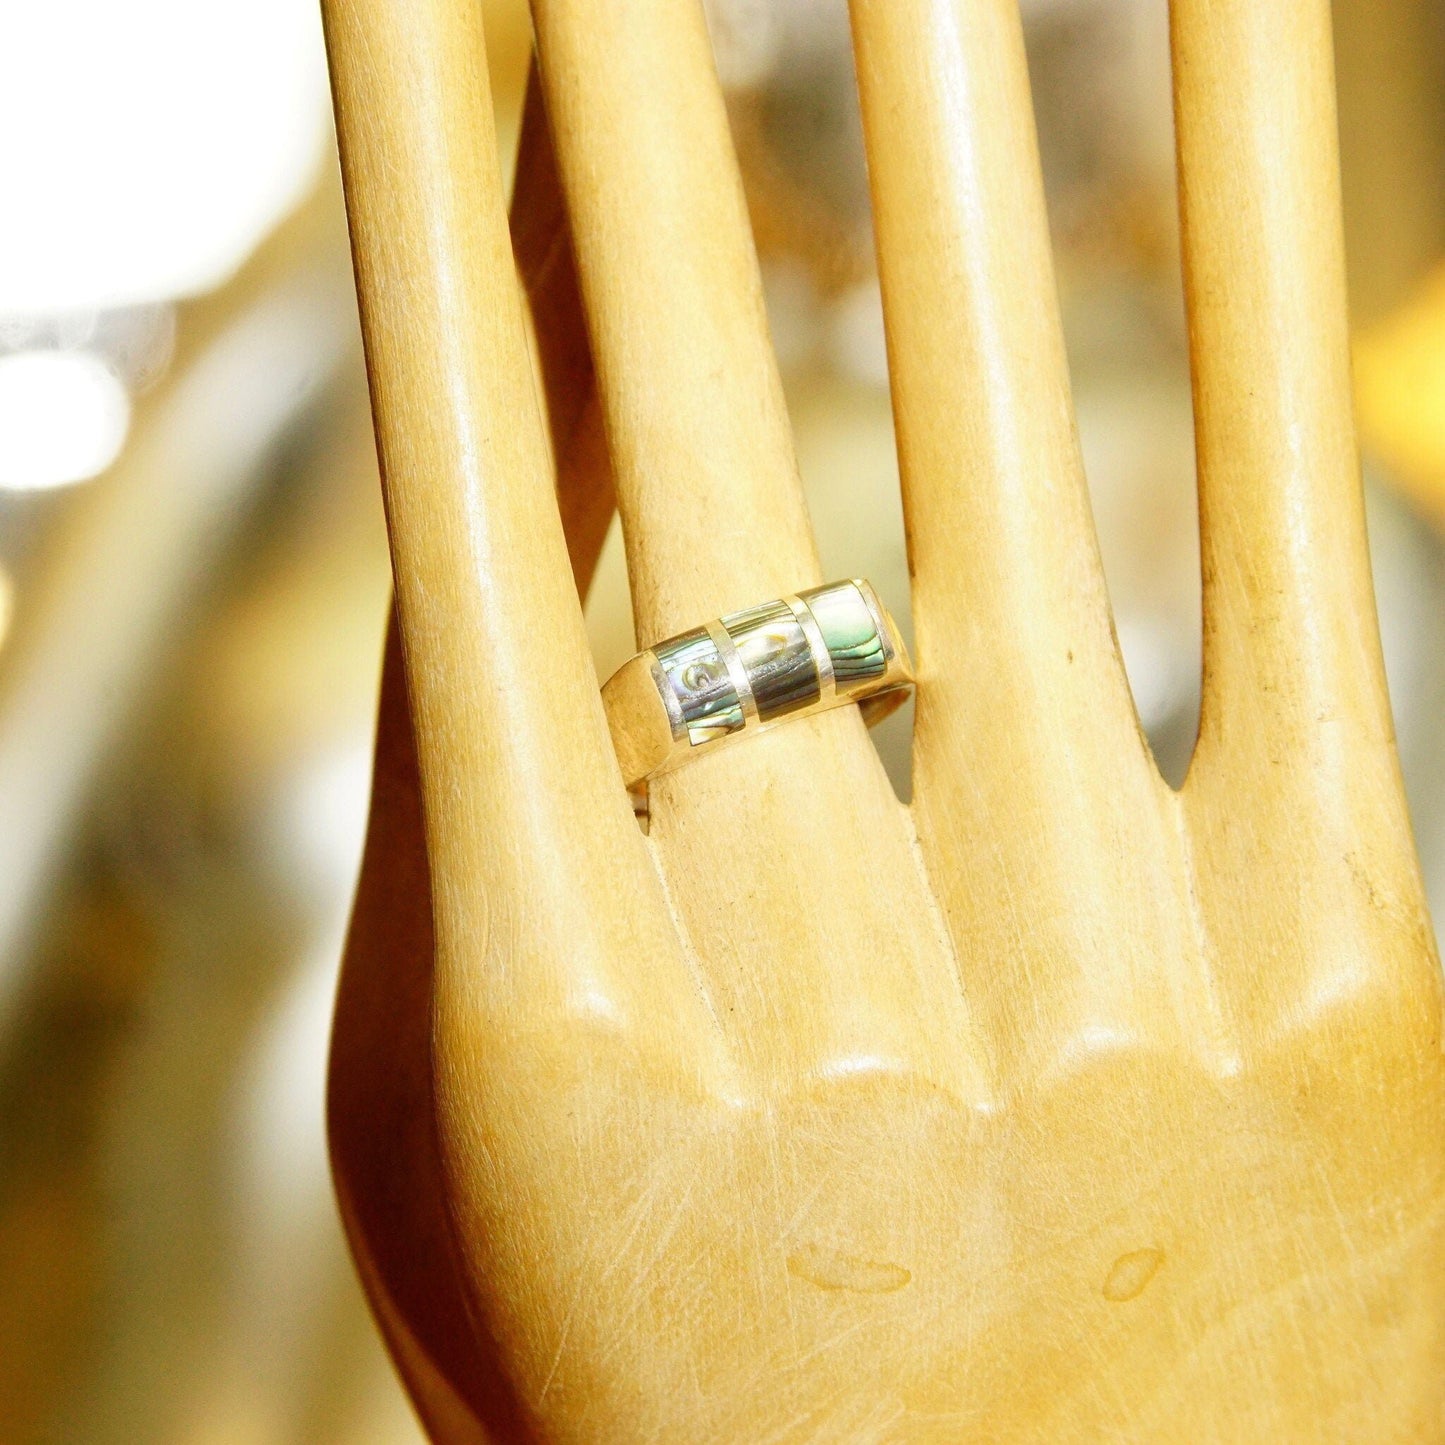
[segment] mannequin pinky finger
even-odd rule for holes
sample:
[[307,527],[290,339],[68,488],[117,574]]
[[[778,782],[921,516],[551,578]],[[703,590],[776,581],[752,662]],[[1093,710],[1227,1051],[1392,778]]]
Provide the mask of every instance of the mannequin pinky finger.
[[[1323,1014],[1409,999],[1398,1019],[1438,1019],[1438,972],[1398,769],[1377,626],[1352,416],[1329,3],[1325,0],[1251,0],[1246,5],[1173,0],[1171,11],[1184,262],[1194,383],[1204,600],[1204,683],[1199,744],[1181,796],[1193,842],[1194,894],[1218,958],[1239,961],[1216,967],[1232,1012],[1246,1034],[1291,1030]],[[1267,914],[1278,920],[1268,947],[1258,945],[1252,921]]]
[[1364,755],[1393,767],[1353,424],[1328,0],[1268,0],[1223,8],[1193,0],[1176,0],[1171,7],[1182,215],[1199,457],[1206,624],[1206,686],[1198,769],[1239,771],[1288,754],[1291,771],[1330,769],[1357,773]]

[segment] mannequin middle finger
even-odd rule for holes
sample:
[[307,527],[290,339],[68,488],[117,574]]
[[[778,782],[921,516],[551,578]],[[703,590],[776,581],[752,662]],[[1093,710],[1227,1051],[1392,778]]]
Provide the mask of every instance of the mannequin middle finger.
[[1207,982],[1193,965],[1193,942],[1180,927],[1176,813],[1139,730],[1115,638],[1075,431],[1017,0],[851,0],[910,555],[918,676],[914,795],[920,838],[950,925],[982,962],[973,989],[1008,1053],[1035,1070],[1077,1057],[1079,1038],[1136,1037],[1213,1048]]
[[[571,220],[623,524],[640,647],[729,612],[806,588],[821,579],[793,452],[781,384],[769,342],[748,218],[700,6],[693,0],[642,0],[605,8],[583,0],[533,0],[541,73]],[[761,1078],[777,1084],[863,1056],[903,1061],[956,1083],[966,1022],[956,976],[899,806],[854,709],[836,709],[699,758],[653,784],[651,840],[721,1016]]]

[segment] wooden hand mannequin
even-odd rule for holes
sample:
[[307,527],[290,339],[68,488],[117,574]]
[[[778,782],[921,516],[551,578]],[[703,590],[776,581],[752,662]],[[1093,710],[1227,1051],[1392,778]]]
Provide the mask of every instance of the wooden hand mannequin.
[[[407,850],[419,827],[403,696],[389,677],[375,822],[338,1011],[331,1108],[338,1187],[361,1269],[399,1364],[435,1437],[450,1440],[1430,1441],[1445,1435],[1445,1084],[1438,971],[1402,801],[1378,653],[1350,416],[1326,0],[1174,0],[1174,62],[1203,520],[1207,684],[1199,748],[1182,792],[1164,786],[1141,739],[1114,641],[1074,438],[1016,8],[1011,0],[853,0],[908,522],[919,679],[913,805],[896,802],[854,709],[797,721],[655,781],[647,837],[634,823],[603,722],[554,493],[494,154],[477,6],[470,0],[330,0],[325,7],[425,816],[425,858]],[[642,646],[713,616],[820,582],[765,329],[755,261],[700,11],[691,0],[533,0],[542,81],[572,228]],[[565,412],[563,470],[590,452],[584,401]]]

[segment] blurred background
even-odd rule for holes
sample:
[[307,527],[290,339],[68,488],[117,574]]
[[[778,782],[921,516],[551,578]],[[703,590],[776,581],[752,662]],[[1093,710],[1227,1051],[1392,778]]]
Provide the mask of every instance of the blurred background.
[[[0,12],[0,493],[0,1438],[7,1442],[184,1442],[189,1445],[418,1441],[421,1437],[372,1328],[337,1225],[324,1155],[322,1093],[329,1011],[361,844],[388,569],[315,0],[52,1]],[[1181,778],[1197,724],[1199,617],[1191,421],[1177,252],[1165,0],[1024,0],[1023,8],[1081,432],[1122,643],[1140,712],[1167,776]],[[1445,0],[1336,0],[1335,15],[1358,400],[1382,626],[1410,803],[1437,917],[1445,888]],[[879,305],[844,0],[708,0],[709,20],[749,191],[774,330],[827,575],[866,574],[905,616],[907,589]],[[500,143],[510,164],[530,43],[524,0],[480,0],[487,15]],[[602,674],[633,650],[620,546],[612,536],[588,612]],[[879,734],[886,763],[906,794],[908,716]]]

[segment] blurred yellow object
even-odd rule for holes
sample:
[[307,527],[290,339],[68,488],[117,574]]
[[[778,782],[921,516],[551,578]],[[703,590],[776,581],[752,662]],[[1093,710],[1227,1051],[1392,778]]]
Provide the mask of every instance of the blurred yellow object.
[[1357,340],[1354,359],[1356,408],[1362,441],[1385,465],[1391,477],[1436,527],[1445,532],[1445,265],[1438,265],[1404,305]]

